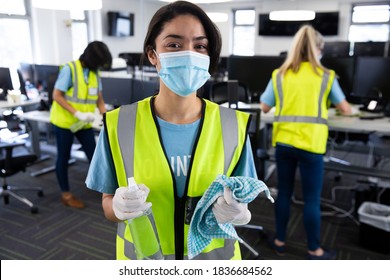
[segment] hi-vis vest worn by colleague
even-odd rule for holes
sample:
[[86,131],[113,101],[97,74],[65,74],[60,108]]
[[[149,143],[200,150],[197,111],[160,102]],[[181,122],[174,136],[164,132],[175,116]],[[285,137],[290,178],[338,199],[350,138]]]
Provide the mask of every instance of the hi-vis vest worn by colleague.
[[292,70],[288,70],[283,77],[279,73],[278,69],[273,72],[272,76],[273,86],[276,98],[275,115],[273,126],[273,147],[278,143],[282,143],[290,145],[296,148],[315,153],[321,154],[325,153],[328,134],[328,128],[327,124],[328,114],[328,98],[335,76],[335,72],[331,70],[328,73],[318,68],[320,75],[314,73],[312,67],[307,61],[301,64],[299,71],[295,74]]
[[[81,112],[94,112],[97,105],[98,93],[98,75],[93,71],[89,71],[88,82],[86,82],[81,62],[79,60],[68,63],[71,70],[73,87],[69,88],[64,97],[66,98],[67,102],[71,104],[75,109]],[[75,116],[65,109],[55,101],[54,101],[51,109],[50,118],[51,123],[62,128],[69,129],[71,125],[79,121]],[[91,128],[92,124],[88,124],[83,127],[86,128]]]
[[[187,238],[190,220],[198,200],[219,174],[231,176],[239,161],[246,141],[249,115],[244,113],[219,106],[203,99],[202,117],[198,134],[192,153],[184,195],[181,199],[177,197],[174,176],[160,139],[159,126],[153,108],[154,97],[149,97],[137,103],[120,107],[105,114],[105,127],[114,163],[119,186],[127,186],[127,177],[134,177],[137,183],[145,184],[150,190],[147,201],[151,201],[162,251],[165,259],[187,259]],[[239,244],[233,240],[214,239],[196,259],[241,259]],[[136,255],[131,255],[133,244],[127,221],[118,224],[117,241],[117,259],[136,259]]]

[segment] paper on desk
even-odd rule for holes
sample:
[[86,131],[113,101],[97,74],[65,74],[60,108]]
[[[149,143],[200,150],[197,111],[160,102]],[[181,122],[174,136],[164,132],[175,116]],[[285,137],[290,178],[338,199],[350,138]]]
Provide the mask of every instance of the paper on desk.
[[1,129],[0,132],[0,139],[2,140],[6,140],[11,139],[17,136],[19,134],[16,132],[12,132],[7,128],[3,129]]

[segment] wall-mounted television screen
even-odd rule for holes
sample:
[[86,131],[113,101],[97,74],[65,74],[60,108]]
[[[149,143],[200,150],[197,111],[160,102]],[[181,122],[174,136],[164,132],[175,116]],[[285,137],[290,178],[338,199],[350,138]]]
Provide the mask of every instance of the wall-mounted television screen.
[[108,25],[108,35],[111,36],[118,37],[122,37],[133,36],[134,34],[134,14],[131,13],[127,13],[110,11],[108,13],[107,11]]
[[339,12],[316,12],[315,19],[310,21],[271,21],[269,18],[269,14],[259,14],[259,35],[264,36],[293,36],[299,29],[302,25],[307,24],[311,25],[323,35],[326,36],[338,35],[339,19]]

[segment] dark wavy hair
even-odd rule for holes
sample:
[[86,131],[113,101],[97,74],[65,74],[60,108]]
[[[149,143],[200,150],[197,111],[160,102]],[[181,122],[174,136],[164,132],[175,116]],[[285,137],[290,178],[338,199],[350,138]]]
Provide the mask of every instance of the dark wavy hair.
[[144,42],[143,52],[143,58],[147,57],[147,52],[151,49],[156,49],[155,41],[161,32],[165,24],[166,23],[181,15],[191,15],[199,19],[206,33],[206,36],[208,40],[208,53],[210,57],[210,63],[209,72],[213,73],[217,67],[222,44],[222,40],[219,29],[217,27],[200,7],[187,1],[176,1],[162,7],[155,13],[150,22]]
[[112,56],[106,44],[100,41],[92,41],[94,42],[90,42],[79,59],[86,67],[93,71],[97,71],[100,68],[106,69],[110,69],[111,68],[112,60]]

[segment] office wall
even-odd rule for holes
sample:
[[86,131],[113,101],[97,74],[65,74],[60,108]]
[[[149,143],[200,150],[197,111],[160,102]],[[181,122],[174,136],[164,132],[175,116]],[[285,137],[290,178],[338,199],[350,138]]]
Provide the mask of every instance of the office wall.
[[38,64],[61,64],[71,60],[72,58],[72,43],[71,30],[64,22],[70,18],[68,11],[58,11],[35,8],[31,10],[32,26],[31,26],[33,34],[32,38],[34,62]]
[[[164,3],[160,2],[151,2],[143,0],[103,0],[103,5],[101,13],[102,23],[102,35],[103,41],[107,43],[113,56],[118,56],[119,53],[124,52],[143,52],[143,41],[147,30],[147,26],[152,16]],[[134,29],[134,36],[128,37],[116,37],[108,36],[108,29],[107,12],[109,11],[119,11],[127,13],[134,13],[135,22]]]
[[[333,11],[339,11],[340,15],[339,35],[326,37],[326,40],[347,40],[351,9],[351,3],[362,2],[378,2],[374,0],[314,0],[298,1],[282,0],[278,1],[269,0],[233,3],[201,5],[207,12],[223,12],[228,13],[229,17],[228,21],[223,23],[217,23],[222,35],[223,45],[221,55],[226,56],[232,54],[232,10],[240,8],[255,8],[256,16],[255,55],[276,55],[289,49],[292,37],[258,36],[258,14],[267,13],[275,9],[291,9],[302,8],[313,9],[318,12]],[[142,52],[143,46],[143,40],[150,20],[155,11],[166,3],[147,0],[103,0],[103,7],[101,11],[90,12],[91,40],[103,40],[109,47],[114,57],[123,52]],[[35,63],[51,63],[62,64],[72,59],[71,48],[71,37],[70,28],[66,26],[65,21],[69,19],[69,12],[63,11],[53,11],[38,9],[31,9],[34,35]],[[107,36],[108,27],[107,16],[107,11],[115,11],[130,12],[135,14],[135,34],[131,37],[119,38]]]

